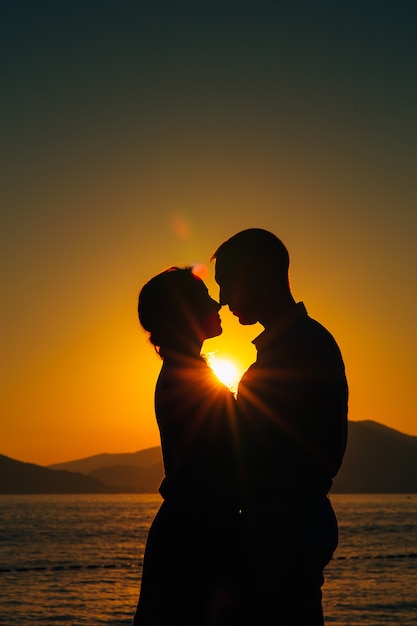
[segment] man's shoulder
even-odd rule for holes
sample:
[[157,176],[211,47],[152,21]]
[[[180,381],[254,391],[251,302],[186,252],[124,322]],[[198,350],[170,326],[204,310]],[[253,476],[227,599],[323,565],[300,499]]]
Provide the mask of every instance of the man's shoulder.
[[269,330],[265,330],[254,342],[259,352],[274,350],[278,350],[287,343],[298,344],[307,343],[326,343],[337,346],[337,342],[332,334],[322,323],[311,317],[304,308],[304,314],[299,308],[299,313],[288,320],[286,324],[277,324],[275,328],[273,325]]
[[316,339],[336,343],[336,341],[333,335],[327,327],[326,327],[320,322],[313,318],[307,315],[299,320],[299,330],[303,330],[307,334]]
[[321,323],[307,315],[302,321],[298,330],[300,341],[305,343],[306,347],[314,351],[318,351],[327,353],[330,355],[341,356],[340,348],[333,334]]
[[262,341],[257,344],[258,353],[256,362],[249,368],[248,373],[253,376],[259,370],[283,367],[310,367],[314,368],[325,367],[344,367],[340,349],[334,337],[326,327],[306,314],[299,316],[278,333],[265,333],[262,337]]

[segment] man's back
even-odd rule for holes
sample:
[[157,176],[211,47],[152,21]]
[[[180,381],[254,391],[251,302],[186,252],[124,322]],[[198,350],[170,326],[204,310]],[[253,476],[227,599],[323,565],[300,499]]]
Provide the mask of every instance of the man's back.
[[340,466],[346,446],[347,428],[347,404],[348,392],[342,357],[335,341],[326,329],[308,316],[303,304],[299,303],[292,308],[285,317],[277,321],[276,325],[261,334],[254,342],[258,351],[257,361],[253,364],[242,378],[238,392],[238,405],[241,423],[241,437],[245,470],[244,486],[248,499],[281,492],[298,492],[327,493]]

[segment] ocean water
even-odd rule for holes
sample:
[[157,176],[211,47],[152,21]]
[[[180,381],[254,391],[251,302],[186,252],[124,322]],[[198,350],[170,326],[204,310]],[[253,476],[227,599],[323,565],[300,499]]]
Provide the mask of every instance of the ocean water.
[[[95,625],[126,626],[130,624],[139,593],[142,559],[148,528],[161,502],[158,495],[26,495],[0,496],[0,623],[9,626],[32,624],[36,626],[67,624],[74,626]],[[323,590],[326,624],[335,626],[417,626],[417,494],[407,495],[335,495],[331,498],[339,520],[340,536],[339,548],[325,572],[326,580]]]

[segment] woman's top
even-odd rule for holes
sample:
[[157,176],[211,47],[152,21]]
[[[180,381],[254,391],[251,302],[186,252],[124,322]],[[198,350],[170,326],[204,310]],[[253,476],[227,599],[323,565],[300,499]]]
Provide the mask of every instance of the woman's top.
[[189,500],[206,504],[214,500],[233,506],[237,501],[238,456],[235,441],[235,399],[229,389],[220,382],[202,357],[197,358],[185,357],[164,358],[155,393],[155,405],[156,417],[160,433],[165,476],[160,488],[160,493],[165,500],[171,498]]

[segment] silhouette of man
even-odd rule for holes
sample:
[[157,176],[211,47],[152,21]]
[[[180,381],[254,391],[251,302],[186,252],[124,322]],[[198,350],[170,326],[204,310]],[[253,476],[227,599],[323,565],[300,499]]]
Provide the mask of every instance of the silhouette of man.
[[337,521],[327,495],[342,461],[347,441],[347,412],[348,390],[341,353],[331,334],[321,325],[309,317],[303,303],[296,303],[291,293],[288,276],[289,256],[286,247],[274,234],[262,229],[249,229],[238,233],[220,245],[214,254],[216,280],[220,287],[220,303],[227,306],[243,325],[259,322],[265,329],[254,341],[257,351],[257,359],[242,377],[237,396],[240,432],[243,544],[249,566],[247,587],[244,592],[246,624],[281,624],[285,626],[322,626],[324,622],[322,607],[323,570],[332,557],[338,541]]

